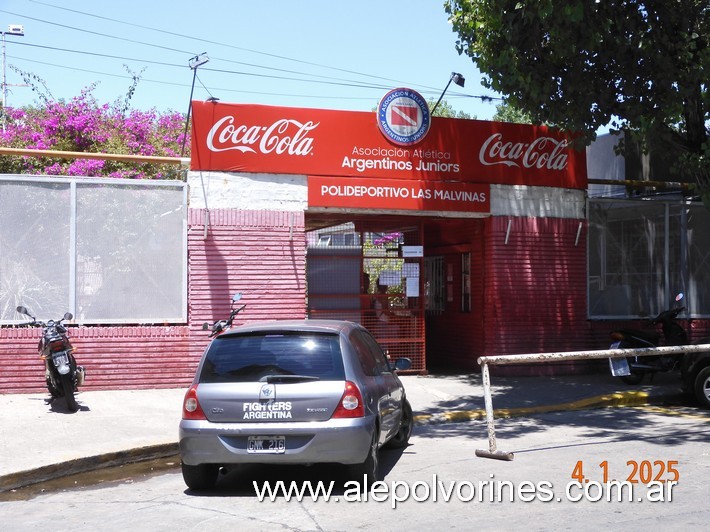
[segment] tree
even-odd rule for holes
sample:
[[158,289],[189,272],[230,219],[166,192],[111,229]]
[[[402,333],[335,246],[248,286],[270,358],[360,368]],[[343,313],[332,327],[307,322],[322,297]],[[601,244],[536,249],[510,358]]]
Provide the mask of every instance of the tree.
[[[471,115],[463,111],[456,111],[451,104],[444,100],[442,100],[436,108],[436,110],[433,114],[433,116],[441,117],[465,119],[472,119]],[[430,110],[434,109],[437,99],[432,98],[427,100],[427,103]]]
[[496,111],[492,118],[493,121],[508,122],[522,124],[531,124],[533,121],[529,113],[516,108],[506,101],[496,106]]
[[706,0],[603,0],[536,0],[445,0],[444,6],[458,35],[457,50],[471,57],[485,77],[483,84],[505,95],[511,105],[529,114],[536,123],[545,122],[567,130],[581,132],[583,142],[592,142],[599,127],[610,125],[614,129],[624,129],[645,148],[651,143],[661,143],[664,149],[677,154],[676,174],[668,179],[694,181],[700,195],[710,205],[709,79],[710,53],[708,38],[710,31],[710,3]]

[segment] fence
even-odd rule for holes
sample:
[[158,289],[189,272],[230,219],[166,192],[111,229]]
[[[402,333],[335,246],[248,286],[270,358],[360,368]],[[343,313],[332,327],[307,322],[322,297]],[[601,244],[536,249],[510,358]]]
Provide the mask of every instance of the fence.
[[527,363],[539,363],[575,360],[584,360],[610,358],[621,358],[637,356],[668,355],[706,352],[710,351],[710,344],[700,344],[696,345],[676,346],[667,346],[654,348],[632,349],[615,349],[546,353],[523,354],[479,357],[478,362],[482,369],[482,374],[489,446],[488,450],[476,450],[476,456],[509,461],[513,460],[515,454],[508,452],[504,452],[497,449],[492,401],[490,386],[490,378],[489,365],[501,365]]

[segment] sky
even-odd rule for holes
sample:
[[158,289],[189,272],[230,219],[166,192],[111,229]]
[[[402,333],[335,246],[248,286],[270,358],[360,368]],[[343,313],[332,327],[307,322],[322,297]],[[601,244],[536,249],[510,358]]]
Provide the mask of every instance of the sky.
[[[482,76],[471,59],[456,52],[457,35],[453,32],[441,0],[361,0],[350,2],[315,0],[234,0],[190,2],[179,0],[89,0],[0,0],[0,31],[7,32],[10,25],[24,25],[24,36],[5,35],[5,73],[8,108],[39,103],[37,94],[23,80],[17,69],[43,81],[54,99],[70,100],[95,83],[92,93],[101,104],[125,99],[133,74],[142,76],[130,104],[134,109],[187,112],[192,91],[195,101],[214,97],[225,103],[251,103],[281,106],[371,111],[388,91],[399,86],[414,89],[427,99],[438,99],[455,71],[466,79],[464,89],[451,83],[444,98],[454,109],[483,120],[491,119],[501,96],[481,86]],[[210,62],[191,70],[190,59],[205,52]]]

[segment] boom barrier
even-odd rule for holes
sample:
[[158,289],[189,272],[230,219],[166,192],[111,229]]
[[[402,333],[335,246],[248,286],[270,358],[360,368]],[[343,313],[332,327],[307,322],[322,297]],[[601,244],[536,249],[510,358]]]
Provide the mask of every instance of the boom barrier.
[[539,363],[610,358],[620,358],[640,356],[687,354],[687,353],[710,352],[710,344],[696,344],[698,345],[666,346],[653,348],[631,349],[614,349],[562,352],[540,353],[488,356],[479,357],[478,362],[482,369],[482,375],[487,428],[489,444],[489,450],[476,450],[476,456],[511,461],[514,457],[514,453],[501,451],[497,449],[491,391],[489,366],[528,363]]

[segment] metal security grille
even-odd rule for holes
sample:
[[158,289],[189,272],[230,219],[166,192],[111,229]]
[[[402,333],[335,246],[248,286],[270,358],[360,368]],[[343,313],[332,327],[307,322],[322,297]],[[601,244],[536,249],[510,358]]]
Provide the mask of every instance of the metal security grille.
[[426,300],[425,304],[426,312],[430,315],[441,315],[445,310],[446,286],[444,268],[445,264],[443,256],[434,256],[432,257],[426,257],[424,262],[425,270],[425,296]]
[[39,319],[58,318],[70,310],[78,323],[128,323],[181,322],[186,320],[186,186],[180,182],[138,182],[126,180],[56,179],[20,176],[0,178],[0,294],[0,321],[7,323],[24,320],[14,312],[17,305],[26,305]]
[[639,202],[604,200],[594,200],[590,202],[589,227],[589,316],[593,318],[634,318],[656,314],[665,309],[678,293],[684,292],[683,305],[688,308],[688,315],[692,317],[710,317],[710,212],[702,205],[692,205],[677,201],[649,201]]
[[421,372],[426,370],[425,353],[424,302],[423,285],[423,257],[415,252],[413,256],[407,251],[420,245],[422,239],[420,227],[383,227],[375,222],[362,222],[337,225],[308,232],[307,270],[308,292],[308,313],[311,318],[345,319],[363,324],[375,337],[392,358],[407,357],[413,361],[413,370]]

